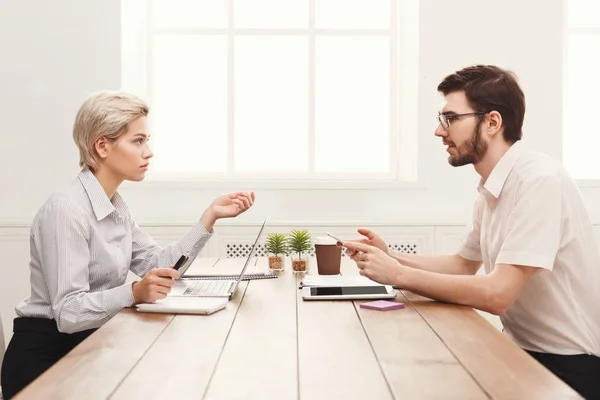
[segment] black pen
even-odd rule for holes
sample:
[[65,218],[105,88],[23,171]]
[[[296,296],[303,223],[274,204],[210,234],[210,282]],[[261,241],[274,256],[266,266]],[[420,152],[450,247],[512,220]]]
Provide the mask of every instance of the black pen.
[[175,270],[179,270],[185,263],[189,258],[184,255],[182,255],[175,264],[174,267]]

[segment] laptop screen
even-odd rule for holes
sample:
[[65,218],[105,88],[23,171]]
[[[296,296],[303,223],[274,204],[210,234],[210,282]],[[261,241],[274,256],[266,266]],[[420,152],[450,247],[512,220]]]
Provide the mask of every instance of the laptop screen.
[[266,217],[260,229],[253,245],[248,255],[245,263],[241,271],[237,281],[234,287],[233,286],[233,291],[235,291],[245,272],[245,271],[250,263],[250,261],[256,250],[258,243],[259,239],[261,236],[265,226],[268,219],[268,217]]

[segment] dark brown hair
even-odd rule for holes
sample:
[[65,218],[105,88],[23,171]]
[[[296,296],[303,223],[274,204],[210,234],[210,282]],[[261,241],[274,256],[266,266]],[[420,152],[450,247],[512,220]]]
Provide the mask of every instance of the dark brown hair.
[[525,111],[525,102],[524,95],[513,73],[492,65],[475,65],[463,69],[447,76],[438,86],[437,90],[445,95],[458,91],[464,91],[470,106],[476,111],[488,112],[496,111],[501,114],[504,127],[503,136],[506,142],[513,143],[521,139],[522,135],[522,127]]

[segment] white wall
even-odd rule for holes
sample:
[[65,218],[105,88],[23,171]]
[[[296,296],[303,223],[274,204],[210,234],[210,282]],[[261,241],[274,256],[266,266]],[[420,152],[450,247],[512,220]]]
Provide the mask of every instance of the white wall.
[[[257,203],[252,211],[241,218],[241,222],[258,222],[268,213],[277,221],[323,222],[324,226],[337,220],[360,226],[367,221],[430,226],[447,225],[463,226],[469,219],[477,178],[471,167],[456,169],[448,166],[442,142],[433,136],[436,113],[441,99],[434,88],[447,73],[473,63],[493,63],[514,70],[520,78],[528,103],[524,142],[557,158],[561,157],[562,4],[562,0],[545,0],[541,16],[539,2],[508,0],[501,3],[473,0],[420,0],[419,96],[413,100],[418,102],[420,177],[424,187],[417,189],[376,190],[257,190]],[[0,240],[2,255],[1,312],[8,330],[15,300],[28,294],[28,265],[27,226],[38,208],[51,191],[74,177],[78,171],[76,150],[71,138],[71,126],[77,108],[89,93],[103,89],[118,89],[120,85],[119,0],[0,0]],[[157,192],[152,185],[143,183],[122,192],[140,223],[171,223],[188,224],[196,220],[210,200],[225,189],[203,190],[189,187]],[[585,188],[589,205],[596,202],[596,188]],[[595,222],[600,222],[600,212],[590,207]]]
[[[500,8],[494,2],[426,0],[420,2],[419,98],[419,162],[424,189],[369,191],[329,191],[259,190],[256,208],[245,219],[259,221],[266,212],[281,220],[327,219],[338,220],[370,220],[439,223],[464,223],[469,216],[477,180],[471,168],[456,169],[447,165],[444,147],[432,134],[440,98],[435,89],[440,80],[448,73],[472,63],[495,63],[514,70],[519,75],[528,100],[528,108],[525,125],[525,143],[560,158],[562,48],[561,44],[562,0],[545,1],[543,19],[537,2],[504,1]],[[0,2],[0,88],[0,128],[2,135],[0,218],[1,222],[28,223],[50,191],[73,177],[77,171],[77,154],[71,138],[71,124],[78,106],[88,93],[102,89],[116,89],[120,87],[119,4],[117,0],[98,1],[57,0],[50,2],[40,0],[8,1]],[[184,190],[148,196],[143,182],[138,188],[124,191],[139,221],[172,221],[187,222],[197,218],[208,201],[223,190]]]

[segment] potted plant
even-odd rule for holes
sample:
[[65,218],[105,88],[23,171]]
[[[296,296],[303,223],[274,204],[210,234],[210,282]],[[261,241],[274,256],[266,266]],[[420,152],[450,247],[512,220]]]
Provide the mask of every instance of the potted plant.
[[265,249],[269,254],[269,269],[275,271],[282,271],[284,268],[284,255],[288,253],[288,248],[287,244],[286,235],[282,233],[270,233],[266,239],[265,245]]
[[288,246],[289,250],[292,255],[292,268],[294,272],[303,272],[307,271],[308,265],[308,258],[301,256],[312,249],[311,237],[307,229],[302,230],[291,230],[291,231],[288,237]]

